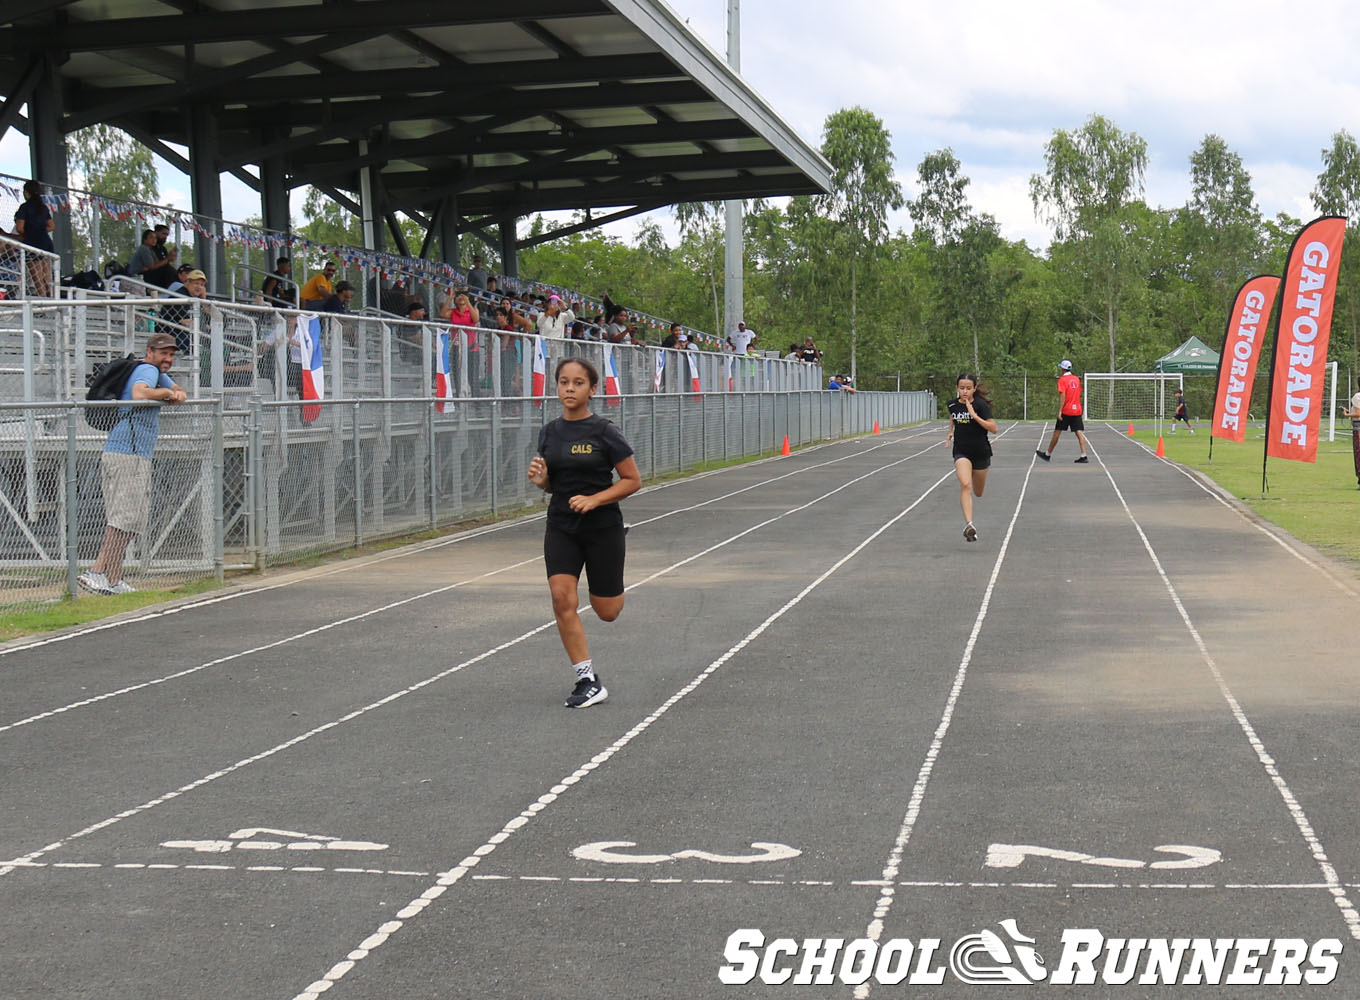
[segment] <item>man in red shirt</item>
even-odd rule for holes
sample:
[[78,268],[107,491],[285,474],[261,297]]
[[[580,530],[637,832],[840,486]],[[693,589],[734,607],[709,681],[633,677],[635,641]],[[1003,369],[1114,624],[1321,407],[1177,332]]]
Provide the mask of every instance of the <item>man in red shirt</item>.
[[1072,363],[1065,359],[1059,365],[1060,370],[1057,387],[1062,403],[1058,420],[1047,451],[1036,449],[1036,456],[1045,461],[1049,461],[1063,430],[1071,430],[1075,432],[1081,449],[1081,456],[1073,461],[1077,464],[1088,463],[1087,449],[1084,433],[1081,381],[1072,372]]

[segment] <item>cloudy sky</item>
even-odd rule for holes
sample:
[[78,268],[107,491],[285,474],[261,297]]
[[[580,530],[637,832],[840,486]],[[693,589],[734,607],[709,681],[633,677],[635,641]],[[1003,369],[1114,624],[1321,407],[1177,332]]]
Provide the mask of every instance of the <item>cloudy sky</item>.
[[[859,104],[880,116],[891,134],[899,180],[910,194],[922,155],[947,146],[961,159],[973,207],[996,216],[1006,237],[1046,246],[1049,233],[1035,220],[1028,194],[1029,176],[1043,169],[1043,146],[1056,128],[1073,129],[1098,112],[1148,142],[1147,201],[1166,208],[1184,203],[1188,195],[1188,157],[1208,133],[1217,133],[1245,159],[1263,213],[1312,217],[1310,194],[1321,166],[1320,152],[1339,128],[1360,135],[1360,5],[1333,0],[1299,3],[1205,0],[1146,0],[1139,4],[1101,0],[953,0],[944,4],[845,0],[833,5],[802,0],[742,0],[742,75],[812,145],[820,145],[822,123],[835,110]],[[726,0],[671,0],[671,6],[699,37],[721,54],[726,53]],[[224,178],[224,210],[233,220],[259,214],[257,197],[231,178]],[[12,130],[0,144],[0,173],[28,173],[27,141]],[[161,167],[161,200],[188,206],[188,179],[170,166]],[[891,221],[896,227],[911,228],[905,211]]]

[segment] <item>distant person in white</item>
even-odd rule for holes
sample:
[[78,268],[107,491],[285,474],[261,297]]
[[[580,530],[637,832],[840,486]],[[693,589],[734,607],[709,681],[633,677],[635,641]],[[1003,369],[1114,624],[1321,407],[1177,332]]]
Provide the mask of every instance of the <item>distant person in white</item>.
[[736,328],[727,336],[727,343],[737,355],[746,355],[749,346],[758,340],[758,335],[747,327],[744,321],[739,321]]

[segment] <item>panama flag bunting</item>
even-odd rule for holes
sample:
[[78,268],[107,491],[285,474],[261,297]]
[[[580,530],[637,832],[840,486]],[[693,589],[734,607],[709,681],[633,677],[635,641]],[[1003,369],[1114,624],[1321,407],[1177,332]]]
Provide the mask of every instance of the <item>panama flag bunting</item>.
[[605,378],[605,401],[607,406],[620,406],[620,381],[613,343],[603,343]]
[[[321,337],[321,323],[316,315],[303,314],[298,316],[295,327],[301,354],[301,399],[306,400],[323,400],[325,396],[325,378]],[[322,407],[318,405],[302,406],[302,421],[309,423],[315,421],[320,415]]]
[[694,352],[686,350],[685,354],[688,364],[691,383],[691,389],[694,394],[701,394],[701,387],[698,360]]
[[540,401],[534,404],[537,408],[542,406],[542,399],[546,393],[546,374],[547,362],[543,337],[535,334],[532,370],[532,396]]
[[1276,321],[1266,438],[1266,456],[1315,463],[1332,317],[1347,218],[1327,215],[1308,224],[1297,236],[1287,258]]
[[661,391],[663,377],[666,364],[666,355],[665,351],[659,349],[655,351],[655,370],[653,382],[653,391],[657,392]]
[[436,396],[441,400],[436,405],[436,412],[443,414],[446,410],[446,404],[443,400],[450,400],[454,398],[453,386],[450,374],[450,368],[451,336],[447,333],[440,333],[435,355],[436,371]]
[[1258,275],[1245,282],[1238,291],[1228,320],[1220,361],[1211,431],[1211,437],[1242,443],[1245,437],[1246,425],[1261,345],[1266,338],[1270,313],[1281,281],[1280,277],[1272,275]]
[[730,392],[734,391],[734,379],[735,355],[729,354],[725,359],[727,382],[727,391]]

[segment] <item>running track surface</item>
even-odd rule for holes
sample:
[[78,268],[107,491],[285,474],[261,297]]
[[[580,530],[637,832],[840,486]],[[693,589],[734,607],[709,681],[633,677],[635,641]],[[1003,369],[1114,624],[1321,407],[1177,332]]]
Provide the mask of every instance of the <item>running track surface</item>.
[[[1330,996],[1360,996],[1360,887],[1357,581],[1107,425],[1091,430],[1092,464],[1079,467],[1071,434],[1047,466],[1032,456],[1049,425],[1003,423],[974,544],[965,544],[943,424],[908,428],[650,488],[629,499],[628,606],[615,624],[584,618],[609,702],[581,712],[561,707],[572,681],[551,618],[541,561],[541,516],[266,582],[99,627],[1,648],[0,995],[16,998],[695,998],[729,996],[968,996],[969,987],[723,986],[717,977],[728,935],[745,927],[788,938],[958,939],[1012,918],[1052,962],[1064,928],[1098,928],[1108,937],[1340,938],[1344,948]],[[1301,996],[1308,987],[1260,987],[1213,995]]]

